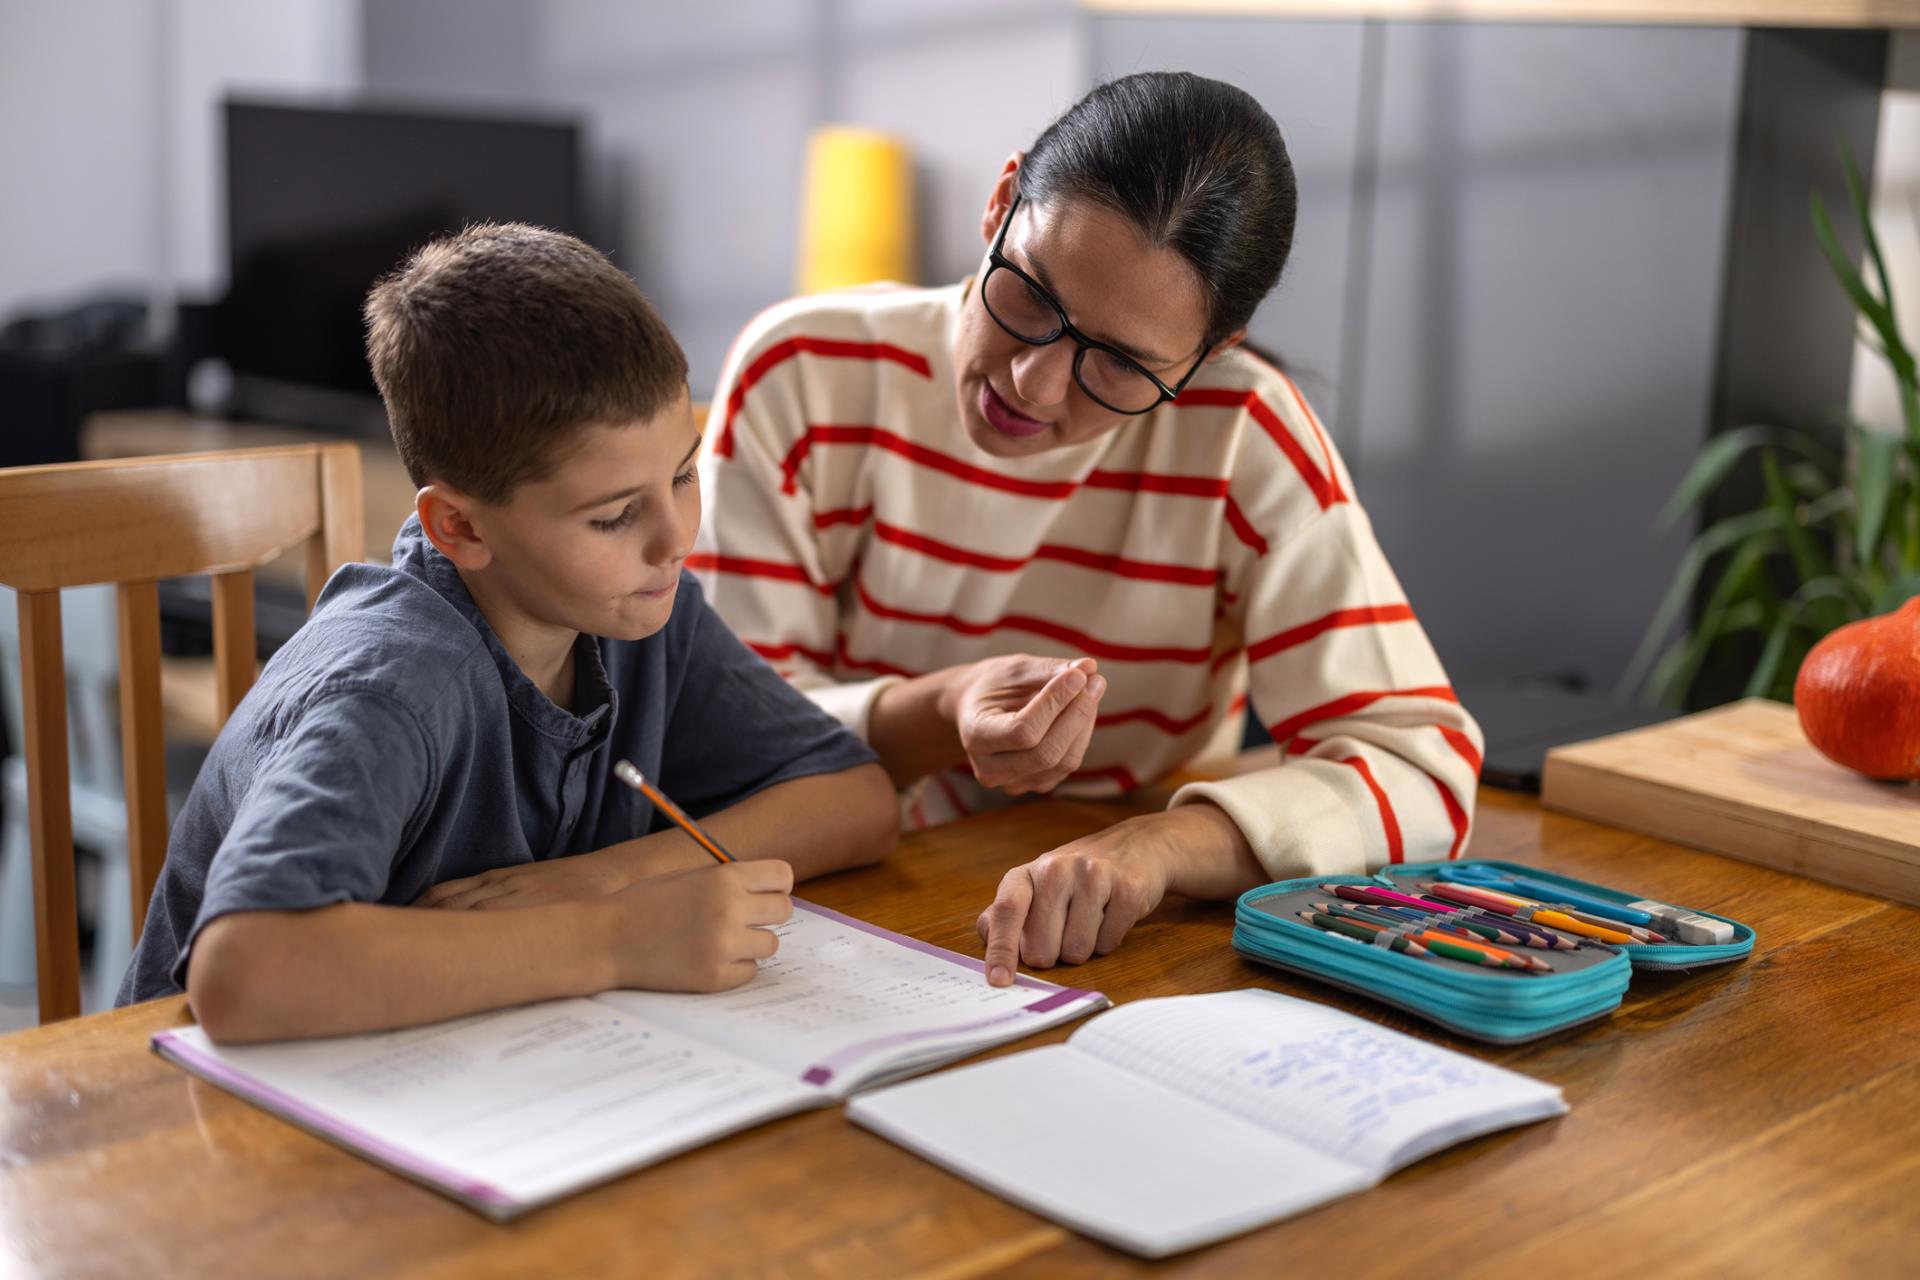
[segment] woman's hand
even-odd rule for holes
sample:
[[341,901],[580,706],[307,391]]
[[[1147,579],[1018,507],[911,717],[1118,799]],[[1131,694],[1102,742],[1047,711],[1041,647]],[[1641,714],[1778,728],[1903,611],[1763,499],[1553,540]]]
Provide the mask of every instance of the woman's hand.
[[1208,802],[1131,818],[1050,852],[1005,873],[993,903],[977,917],[976,928],[984,942],[988,981],[994,986],[1008,986],[1021,962],[1040,969],[1059,963],[1077,964],[1114,950],[1134,924],[1155,910],[1168,892],[1199,898],[1229,897],[1263,882],[1268,878],[1237,825],[1224,811]]
[[1010,654],[969,664],[942,711],[951,718],[974,776],[983,784],[1015,795],[1051,791],[1080,767],[1092,735],[1098,706],[1107,686],[1093,659],[1063,660]]

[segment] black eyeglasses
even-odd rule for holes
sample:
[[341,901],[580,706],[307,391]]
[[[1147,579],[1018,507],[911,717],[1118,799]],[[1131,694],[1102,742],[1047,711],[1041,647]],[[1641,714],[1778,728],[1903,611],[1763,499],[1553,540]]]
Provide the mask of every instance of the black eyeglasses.
[[1076,382],[1091,399],[1111,411],[1130,416],[1141,415],[1178,396],[1206,360],[1206,348],[1178,383],[1170,387],[1136,360],[1113,347],[1087,337],[1070,323],[1060,303],[1044,288],[1000,252],[1020,196],[1016,193],[988,254],[990,264],[981,285],[981,299],[988,313],[1009,336],[1039,347],[1069,336],[1077,346],[1072,368]]

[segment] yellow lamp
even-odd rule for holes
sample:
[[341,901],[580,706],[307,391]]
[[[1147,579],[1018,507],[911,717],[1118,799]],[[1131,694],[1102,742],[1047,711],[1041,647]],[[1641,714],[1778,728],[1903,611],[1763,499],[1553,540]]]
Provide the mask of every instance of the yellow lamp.
[[904,141],[886,134],[848,126],[829,126],[816,130],[809,140],[799,258],[798,288],[806,294],[886,280],[912,283],[915,275],[914,203],[911,158]]

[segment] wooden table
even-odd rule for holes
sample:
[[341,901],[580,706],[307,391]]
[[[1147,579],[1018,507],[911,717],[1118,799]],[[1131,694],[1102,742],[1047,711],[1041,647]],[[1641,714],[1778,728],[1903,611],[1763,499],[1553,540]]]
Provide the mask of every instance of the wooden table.
[[[1163,1265],[1191,1276],[1274,1275],[1294,1266],[1342,1276],[1414,1274],[1416,1257],[1448,1259],[1444,1272],[1489,1275],[1913,1275],[1920,1263],[1920,910],[1542,811],[1530,800],[1483,791],[1473,855],[1516,859],[1718,910],[1754,925],[1760,944],[1747,962],[1695,975],[1640,975],[1614,1017],[1522,1048],[1492,1049],[1455,1039],[1388,1009],[1261,969],[1230,952],[1227,906],[1173,904],[1136,930],[1122,950],[1068,973],[1118,1000],[1259,985],[1325,1001],[1563,1085],[1573,1109],[1569,1117],[1469,1142],[1394,1176],[1378,1189]],[[440,1277],[555,1275],[923,1277],[1128,1275],[1155,1269],[1020,1210],[845,1122],[838,1110],[785,1118],[499,1227],[175,1070],[145,1049],[149,1033],[184,1020],[178,999],[0,1037],[0,1276],[322,1275]],[[810,899],[963,951],[978,951],[971,924],[1006,864],[1112,821],[1112,807],[1048,801],[909,838],[887,865],[810,884]]]

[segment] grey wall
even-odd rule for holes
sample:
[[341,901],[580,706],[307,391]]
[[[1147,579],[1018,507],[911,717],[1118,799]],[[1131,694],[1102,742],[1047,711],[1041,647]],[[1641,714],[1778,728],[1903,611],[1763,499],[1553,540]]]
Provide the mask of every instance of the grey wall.
[[959,279],[984,252],[976,222],[1000,163],[1083,92],[1082,17],[1070,0],[736,0],[717,5],[645,5],[589,0],[365,0],[365,81],[370,94],[392,99],[491,106],[523,104],[575,113],[586,125],[605,236],[687,347],[696,392],[712,386],[729,343],[753,313],[792,294],[805,138],[819,124],[848,121],[901,133],[917,157],[924,282]]
[[1652,539],[1653,517],[1704,437],[1710,398],[1743,35],[1736,30],[1120,18],[1095,20],[1090,43],[1098,73],[1180,66],[1233,80],[1258,96],[1286,130],[1302,182],[1302,214],[1288,274],[1253,329],[1297,365],[1336,433],[1387,552],[1457,682],[1573,669],[1604,685],[1618,677],[1677,560],[1682,538]]
[[169,303],[177,290],[203,296],[223,288],[225,257],[217,103],[229,91],[330,95],[350,91],[359,83],[359,0],[166,0],[88,0],[83,5],[36,1],[0,6],[0,211],[0,319],[18,310],[66,306],[109,290]]

